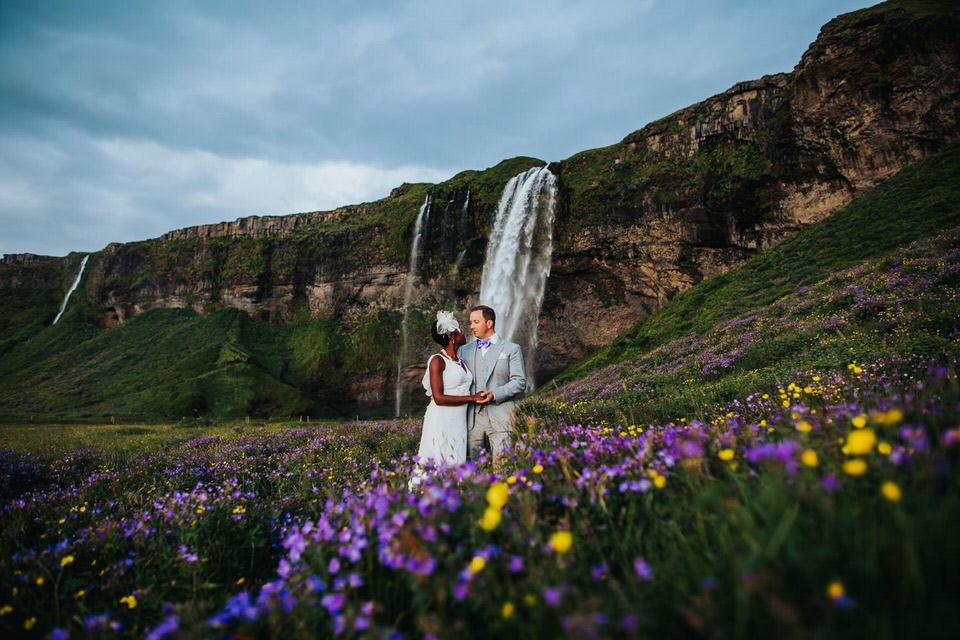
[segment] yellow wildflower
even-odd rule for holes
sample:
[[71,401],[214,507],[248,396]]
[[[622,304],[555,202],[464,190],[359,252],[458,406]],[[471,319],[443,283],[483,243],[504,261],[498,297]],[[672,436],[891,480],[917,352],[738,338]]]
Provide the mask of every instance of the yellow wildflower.
[[734,453],[733,449],[727,448],[718,452],[718,456],[721,460],[725,461],[729,461],[734,457]]
[[0,616],[3,616],[8,614],[12,612],[14,610],[13,609],[10,605],[6,605],[1,608],[0,609]]
[[862,458],[855,458],[854,459],[848,460],[843,463],[843,469],[846,474],[853,476],[859,476],[864,474],[867,469],[867,464]]
[[557,553],[563,554],[567,552],[570,548],[572,546],[573,538],[571,533],[567,531],[557,531],[550,536],[550,544]]
[[470,572],[475,574],[478,573],[484,569],[486,564],[486,560],[480,556],[474,556],[470,562],[468,567]]
[[654,477],[653,481],[656,488],[663,488],[666,483],[666,478],[663,476],[658,474],[658,475]]
[[827,587],[826,593],[832,600],[837,600],[843,597],[845,592],[843,584],[839,581],[832,581]]
[[496,482],[491,485],[486,494],[486,498],[490,506],[499,509],[505,505],[509,494],[508,486],[502,482]]
[[809,433],[812,429],[812,425],[808,421],[802,420],[796,423],[796,429],[804,433]]
[[70,555],[63,557],[60,562],[60,567],[64,567],[70,564],[74,561],[74,556]]
[[36,578],[36,584],[39,586],[44,584],[45,580],[42,576]]
[[902,492],[898,485],[891,481],[886,481],[881,487],[881,492],[886,499],[892,502],[898,502],[902,496]]
[[501,513],[499,509],[491,505],[485,511],[478,525],[485,531],[490,531],[496,528],[499,524],[501,520]]
[[851,421],[854,427],[859,429],[865,427],[867,422],[867,418],[865,414],[860,414],[852,419]]
[[120,602],[126,604],[130,610],[137,606],[137,600],[134,594],[120,598]]
[[845,450],[851,454],[858,455],[867,454],[873,449],[876,444],[877,440],[875,432],[871,429],[865,428],[848,433]]
[[892,409],[889,411],[880,413],[874,416],[876,422],[882,425],[887,425],[887,426],[896,424],[902,421],[904,417],[903,412],[899,409]]
[[514,614],[515,608],[511,602],[508,602],[503,605],[501,613],[504,619],[509,619]]
[[30,617],[24,622],[23,627],[25,630],[29,630],[33,628],[33,627],[36,623],[36,618],[34,617]]
[[538,474],[542,473],[543,469],[544,469],[542,465],[538,464],[537,464],[532,468],[533,473]]
[[889,455],[892,451],[892,447],[889,443],[885,441],[881,441],[877,446],[878,452],[883,455]]
[[811,467],[815,467],[819,465],[819,460],[817,452],[811,449],[806,449],[801,455],[801,462],[806,466]]

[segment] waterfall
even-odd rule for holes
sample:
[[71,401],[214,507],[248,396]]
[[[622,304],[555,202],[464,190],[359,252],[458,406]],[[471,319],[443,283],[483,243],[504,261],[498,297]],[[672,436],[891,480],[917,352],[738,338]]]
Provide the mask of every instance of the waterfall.
[[555,176],[544,166],[533,168],[511,179],[504,188],[492,227],[481,280],[480,303],[492,307],[497,315],[496,330],[503,338],[518,343],[523,350],[528,374],[528,390],[533,388],[533,351],[536,345],[538,317],[551,264],[552,248],[552,232],[557,184]]
[[79,270],[74,281],[66,294],[59,311],[52,324],[56,324],[64,312],[71,295],[80,283],[85,266],[89,257],[88,253],[81,262]]
[[468,213],[470,202],[470,196],[471,196],[469,188],[468,188],[457,226],[457,235],[459,239],[466,239],[467,235],[467,229]]
[[415,219],[408,272],[405,282],[403,304],[403,314],[401,326],[401,347],[397,360],[397,375],[395,395],[395,417],[400,417],[402,394],[401,376],[407,353],[409,336],[408,329],[409,306],[413,295],[419,259],[419,254],[422,247],[424,221],[428,217],[431,203],[431,198],[428,193]]

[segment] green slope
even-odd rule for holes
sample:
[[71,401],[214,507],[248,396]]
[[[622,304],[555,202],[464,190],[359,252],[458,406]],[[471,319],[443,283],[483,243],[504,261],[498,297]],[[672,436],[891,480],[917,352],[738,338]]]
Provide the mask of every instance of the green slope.
[[915,241],[960,224],[960,142],[954,142],[939,153],[903,170],[823,221],[786,240],[735,270],[703,282],[676,297],[650,317],[639,322],[605,348],[567,370],[555,379],[556,384],[568,383],[598,368],[630,358],[682,337],[705,332],[719,323],[771,303],[803,286],[810,285],[827,276]]
[[286,355],[284,337],[267,325],[255,322],[240,311],[226,309],[202,316],[188,310],[158,309],[138,316],[112,330],[99,330],[85,320],[82,308],[75,308],[71,314],[6,355],[0,367],[4,384],[0,394],[5,415],[115,416],[125,418],[173,418],[190,415],[193,409],[215,416],[305,412],[312,404],[302,392],[284,380]]

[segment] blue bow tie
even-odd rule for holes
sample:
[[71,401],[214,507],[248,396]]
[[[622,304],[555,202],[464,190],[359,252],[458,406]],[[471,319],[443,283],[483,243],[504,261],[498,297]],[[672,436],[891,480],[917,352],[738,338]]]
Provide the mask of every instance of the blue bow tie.
[[476,342],[477,348],[487,348],[491,345],[491,341],[488,339],[477,339]]

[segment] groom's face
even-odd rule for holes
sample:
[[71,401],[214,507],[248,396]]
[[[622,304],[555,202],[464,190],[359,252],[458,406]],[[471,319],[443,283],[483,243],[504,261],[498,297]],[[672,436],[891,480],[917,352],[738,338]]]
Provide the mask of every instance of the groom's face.
[[490,321],[485,319],[481,310],[476,310],[470,312],[470,327],[475,336],[479,339],[486,339],[494,333],[493,321]]

